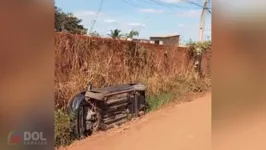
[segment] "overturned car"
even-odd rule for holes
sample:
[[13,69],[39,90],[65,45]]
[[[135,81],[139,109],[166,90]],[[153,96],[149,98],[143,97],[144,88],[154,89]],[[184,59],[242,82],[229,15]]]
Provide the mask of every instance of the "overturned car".
[[78,94],[69,102],[68,107],[68,112],[71,117],[71,122],[73,131],[76,136],[80,138],[81,137],[87,136],[98,130],[105,130],[121,124],[133,117],[137,117],[145,112],[148,106],[146,100],[145,96],[146,86],[139,83],[133,84],[125,84],[107,87],[105,88],[94,89],[90,83],[87,90]]

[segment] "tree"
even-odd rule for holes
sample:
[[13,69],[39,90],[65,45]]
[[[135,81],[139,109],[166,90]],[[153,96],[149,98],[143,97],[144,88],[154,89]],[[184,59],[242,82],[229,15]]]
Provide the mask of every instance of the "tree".
[[121,31],[122,30],[116,29],[115,30],[111,30],[111,33],[109,34],[108,35],[114,39],[118,39],[122,36]]
[[135,30],[132,30],[129,32],[130,33],[126,35],[127,38],[131,38],[131,39],[135,36],[139,36],[139,32]]
[[55,31],[57,32],[61,32],[65,31],[74,34],[85,34],[87,33],[87,29],[81,25],[80,24],[82,21],[83,20],[79,19],[76,17],[71,13],[66,13],[64,12],[59,8],[55,6]]
[[99,33],[95,31],[92,32],[88,34],[91,36],[94,37],[101,37]]

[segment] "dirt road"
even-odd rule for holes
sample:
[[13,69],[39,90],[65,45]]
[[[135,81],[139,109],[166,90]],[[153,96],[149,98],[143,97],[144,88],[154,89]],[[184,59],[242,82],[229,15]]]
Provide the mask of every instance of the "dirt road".
[[107,133],[100,133],[86,139],[77,142],[68,147],[67,150],[210,150],[211,138],[211,93],[209,93],[204,96],[193,101],[168,107],[149,114],[138,120],[133,123],[126,124],[116,129],[113,129]]

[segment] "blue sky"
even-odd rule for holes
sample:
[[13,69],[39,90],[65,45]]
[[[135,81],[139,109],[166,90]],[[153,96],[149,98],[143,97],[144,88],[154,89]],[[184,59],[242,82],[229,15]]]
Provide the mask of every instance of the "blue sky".
[[[101,34],[99,35],[105,36],[112,30],[116,28],[122,30],[123,33],[127,33],[133,29],[138,30],[140,33],[139,38],[149,38],[150,36],[161,35],[170,35],[177,34],[181,35],[181,43],[190,39],[194,40],[198,40],[199,36],[199,28],[200,16],[202,8],[181,0],[104,0],[102,7],[93,30]],[[91,28],[92,21],[95,20],[97,12],[99,8],[101,0],[55,0],[55,5],[62,9],[64,12],[68,12],[72,13],[79,18],[83,20],[82,24],[89,29]],[[206,21],[206,25],[204,34],[206,40],[207,36],[211,37],[211,15],[207,12]],[[196,3],[201,5],[203,4],[203,0],[190,0]]]

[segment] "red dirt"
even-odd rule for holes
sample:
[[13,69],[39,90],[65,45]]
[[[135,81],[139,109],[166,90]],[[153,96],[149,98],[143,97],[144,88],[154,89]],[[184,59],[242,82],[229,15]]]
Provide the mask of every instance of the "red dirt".
[[149,114],[140,119],[136,120],[134,123],[130,123],[123,125],[119,128],[113,129],[108,132],[102,132],[95,135],[86,139],[76,142],[70,146],[63,149],[72,150],[141,150],[211,150],[211,93],[207,93],[204,97],[198,98],[193,101],[181,104],[177,104],[173,106],[165,108]]

